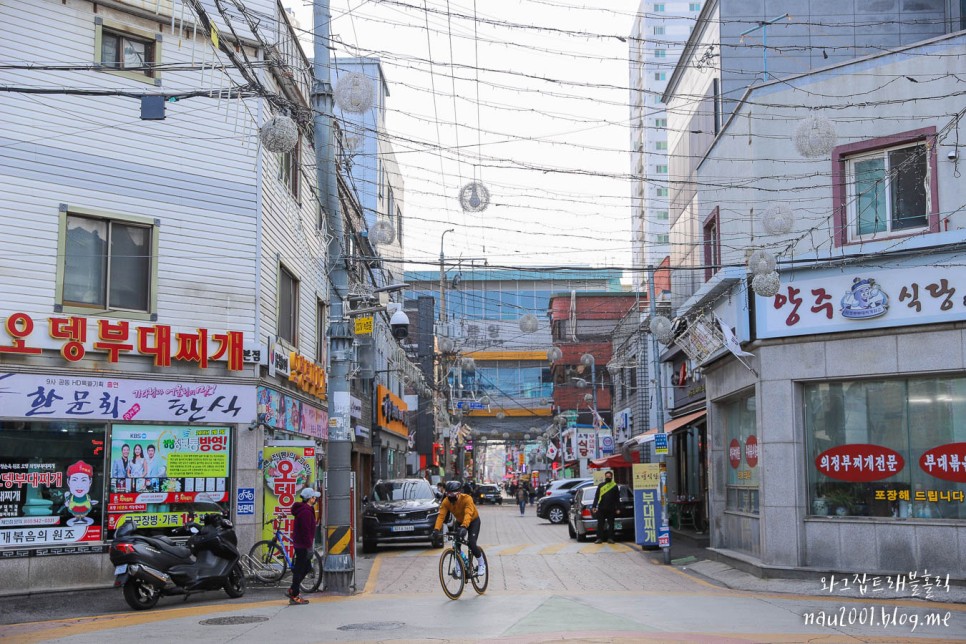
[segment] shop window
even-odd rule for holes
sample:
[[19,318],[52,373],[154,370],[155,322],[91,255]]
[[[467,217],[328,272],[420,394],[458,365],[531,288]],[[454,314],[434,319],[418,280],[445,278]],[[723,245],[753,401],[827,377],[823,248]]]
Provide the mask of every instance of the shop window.
[[150,314],[154,309],[154,289],[157,249],[156,223],[149,219],[101,214],[91,210],[62,207],[63,264],[57,269],[62,287],[58,304],[71,312],[111,311],[111,313]]
[[[155,534],[169,534],[171,530],[184,524],[187,513],[193,511],[201,515],[217,511],[216,503],[224,510],[230,507],[230,429],[222,427],[114,425],[107,455],[108,459],[109,493],[107,503],[107,538],[112,538],[115,528],[126,521],[133,521],[140,530]],[[131,497],[142,494],[151,494],[152,502],[132,507]]]
[[104,498],[104,454],[105,426],[100,424],[81,424],[73,422],[46,422],[0,421],[0,549],[102,542]]
[[890,517],[900,519],[965,519],[966,469],[961,448],[966,439],[966,378],[932,377],[809,384],[804,387],[806,445],[809,499],[808,512],[813,515]]
[[721,409],[724,426],[725,448],[727,465],[726,510],[755,514],[759,514],[759,447],[756,423],[756,396],[748,395],[722,405]]
[[889,237],[939,231],[938,192],[935,149],[932,143],[935,136],[934,127],[838,147],[833,150],[833,185],[835,201],[835,219],[839,245]]

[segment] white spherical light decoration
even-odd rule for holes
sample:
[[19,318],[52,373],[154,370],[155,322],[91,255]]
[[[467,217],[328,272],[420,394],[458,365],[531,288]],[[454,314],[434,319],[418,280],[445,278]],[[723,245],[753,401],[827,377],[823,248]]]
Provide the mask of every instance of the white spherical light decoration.
[[341,109],[347,112],[360,113],[367,111],[372,107],[374,98],[374,90],[372,81],[366,75],[359,73],[351,72],[341,74],[334,88],[335,102]]
[[593,400],[593,395],[589,393],[584,395],[584,402],[590,404]]
[[671,320],[664,316],[656,315],[651,318],[649,325],[650,330],[657,340],[663,344],[669,344],[672,338],[672,324]]
[[829,154],[836,142],[837,136],[833,125],[826,117],[810,115],[799,123],[794,134],[794,141],[797,151],[803,156],[809,158],[821,157]]
[[380,245],[385,245],[392,244],[395,239],[395,228],[391,222],[385,219],[378,219],[368,233],[370,240],[373,244]]
[[[506,418],[506,416],[505,412],[501,410],[502,411],[497,412],[495,416],[497,419],[502,420]],[[505,437],[507,436],[506,434]]]
[[446,337],[441,337],[438,342],[439,349],[444,353],[449,353],[453,351],[455,347],[454,341],[450,338]]
[[262,145],[269,151],[277,153],[286,153],[292,150],[298,142],[299,132],[295,121],[286,115],[279,115],[272,118],[260,128],[259,135]]
[[781,284],[779,274],[774,271],[768,273],[755,275],[752,281],[752,288],[757,295],[763,297],[773,297],[779,292]]
[[595,363],[595,359],[593,355],[589,353],[586,353],[581,356],[580,361],[581,364],[586,367],[592,367]]
[[547,357],[550,362],[555,362],[561,359],[563,355],[562,351],[559,347],[553,346],[547,350]]
[[750,255],[748,263],[748,269],[755,275],[764,275],[775,271],[777,266],[777,260],[770,252],[760,249],[755,251]]
[[466,371],[471,372],[475,371],[476,366],[475,361],[472,357],[463,357],[461,365],[463,370]]
[[485,395],[481,397],[480,402],[482,404],[485,406],[489,406],[491,402],[491,400],[489,396]]
[[763,226],[768,233],[772,235],[783,235],[791,231],[794,221],[792,210],[786,204],[779,204],[765,212],[762,219]]
[[539,327],[539,321],[536,315],[528,313],[522,316],[519,321],[519,328],[524,333],[530,334],[536,332]]
[[476,213],[484,211],[488,207],[490,200],[490,194],[488,189],[480,182],[475,181],[466,184],[460,191],[459,196],[460,205],[465,212],[471,212]]

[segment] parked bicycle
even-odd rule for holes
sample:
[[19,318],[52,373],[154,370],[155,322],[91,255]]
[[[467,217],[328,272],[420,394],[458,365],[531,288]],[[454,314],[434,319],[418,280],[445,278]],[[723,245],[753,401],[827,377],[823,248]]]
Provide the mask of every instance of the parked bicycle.
[[[478,574],[476,561],[468,547],[465,552],[463,547],[467,543],[459,539],[458,533],[455,532],[445,536],[446,540],[453,541],[453,546],[444,550],[440,556],[439,565],[439,579],[444,592],[450,599],[457,600],[461,595],[467,581],[471,583],[475,591],[482,595],[488,586],[489,568],[488,564],[483,575]],[[481,550],[483,563],[487,562],[485,552]]]
[[[275,536],[270,540],[263,540],[256,543],[249,552],[247,564],[253,577],[262,583],[278,583],[292,567],[294,560],[294,545],[290,536],[282,531],[278,519],[271,519],[264,524],[272,524]],[[316,592],[323,583],[323,559],[318,551],[313,551],[310,556],[310,569],[300,585],[301,591],[307,593]]]

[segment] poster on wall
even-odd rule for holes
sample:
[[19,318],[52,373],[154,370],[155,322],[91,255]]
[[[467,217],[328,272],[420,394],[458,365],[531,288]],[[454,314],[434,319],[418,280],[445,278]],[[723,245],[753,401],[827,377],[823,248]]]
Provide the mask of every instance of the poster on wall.
[[104,426],[54,425],[36,425],[22,424],[16,427],[5,427],[0,452],[0,548],[18,548],[102,541],[102,528],[104,476],[103,470]]
[[228,427],[115,425],[112,433],[109,454],[109,471],[108,530],[112,532],[124,517],[135,522],[139,528],[172,528],[184,524],[189,504],[203,501],[221,503],[229,501],[229,491],[231,433]]
[[263,521],[262,539],[273,539],[275,527],[271,521],[276,518],[278,527],[287,534],[291,533],[293,518],[291,514],[291,507],[298,499],[297,494],[303,487],[314,486],[316,463],[316,447],[294,446],[266,447],[263,452],[262,467],[264,482],[263,510],[264,514]]

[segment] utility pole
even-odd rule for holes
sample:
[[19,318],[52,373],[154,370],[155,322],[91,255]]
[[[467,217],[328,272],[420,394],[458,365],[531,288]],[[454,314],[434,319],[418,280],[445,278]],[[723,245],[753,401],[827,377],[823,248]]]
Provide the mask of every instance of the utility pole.
[[[655,387],[655,393],[657,420],[659,433],[665,434],[663,399],[663,390],[660,371],[660,359],[657,338],[651,333],[652,359]],[[660,497],[662,505],[661,528],[667,528],[667,535],[671,535],[668,524],[668,505],[666,491],[666,457],[663,453],[658,455],[658,460],[661,473],[661,482]],[[648,292],[649,312],[650,320],[656,316],[656,308],[654,282],[655,272],[652,265],[648,265]],[[665,565],[670,565],[670,544],[666,547],[662,547]],[[641,462],[644,462],[644,445],[641,444]]]
[[[439,322],[437,334],[449,339],[445,296],[445,271],[444,240],[447,233],[454,232],[456,229],[447,229],[441,235],[439,263]],[[444,480],[449,469],[449,454],[450,446],[457,441],[448,436],[450,427],[446,427],[444,435],[440,437],[443,448],[443,458]],[[440,365],[440,375],[444,389],[448,376],[448,372],[443,357],[446,352],[441,350]],[[448,408],[450,400],[444,396]]]
[[327,398],[329,405],[329,430],[326,496],[326,554],[323,572],[326,587],[335,591],[347,592],[354,576],[351,483],[351,427],[349,415],[349,367],[352,339],[348,323],[344,316],[344,298],[348,291],[348,276],[344,262],[343,225],[338,190],[333,109],[334,98],[331,81],[330,48],[330,0],[313,0],[314,50],[312,100],[317,179],[321,202],[325,210],[330,238],[328,249],[328,269],[331,282],[329,304],[329,377],[327,381]]

